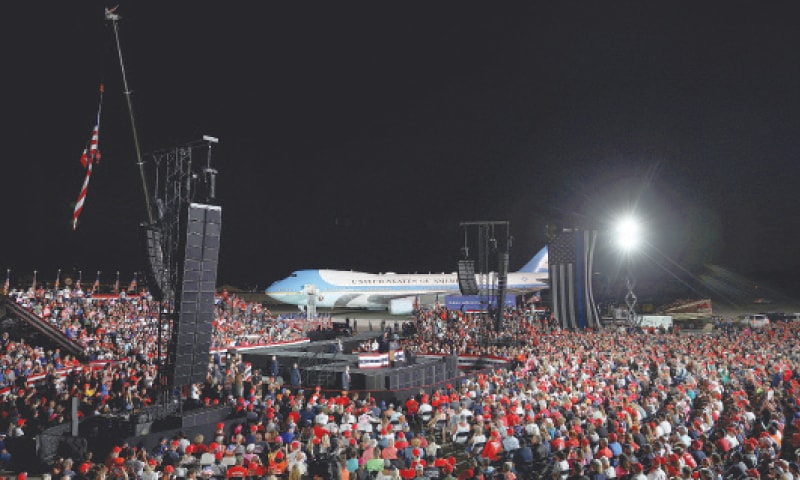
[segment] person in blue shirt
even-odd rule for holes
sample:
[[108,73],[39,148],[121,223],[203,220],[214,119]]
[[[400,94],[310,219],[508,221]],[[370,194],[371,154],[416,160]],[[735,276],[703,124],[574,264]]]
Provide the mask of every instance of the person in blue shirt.
[[619,457],[622,453],[622,446],[619,442],[617,438],[617,433],[610,433],[608,437],[608,448],[612,451],[614,458]]
[[279,363],[275,355],[272,356],[270,371],[272,377],[277,378],[279,374]]
[[345,367],[345,371],[342,373],[341,390],[345,392],[349,391],[351,378],[350,373],[350,369],[349,365]]
[[290,383],[292,387],[296,389],[301,386],[301,374],[297,363],[294,363],[292,368],[290,372]]

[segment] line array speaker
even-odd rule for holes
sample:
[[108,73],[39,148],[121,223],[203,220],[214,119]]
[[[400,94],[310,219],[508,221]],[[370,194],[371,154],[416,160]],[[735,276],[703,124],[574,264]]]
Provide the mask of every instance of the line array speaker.
[[475,260],[459,260],[457,273],[458,279],[459,289],[462,295],[478,295],[479,291],[475,275]]
[[174,357],[172,385],[184,385],[203,382],[208,372],[214,304],[219,252],[221,227],[221,207],[193,203],[189,205],[186,224],[185,256],[182,270],[178,320],[173,337]]
[[507,288],[507,282],[509,258],[509,252],[498,252],[498,266],[497,289],[495,316],[495,331],[497,332],[501,331],[501,328]]
[[151,288],[151,293],[157,298],[162,299],[168,293],[169,285],[169,280],[164,258],[162,243],[162,232],[157,227],[151,226],[144,226],[145,246],[146,247],[148,284]]

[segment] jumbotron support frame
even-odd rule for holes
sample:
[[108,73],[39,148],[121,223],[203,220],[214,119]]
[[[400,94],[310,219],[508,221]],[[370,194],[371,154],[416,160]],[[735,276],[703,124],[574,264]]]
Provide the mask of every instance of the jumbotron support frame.
[[507,278],[509,257],[512,240],[510,233],[510,221],[468,221],[460,222],[459,226],[464,230],[465,244],[461,251],[465,257],[469,257],[469,246],[470,232],[475,231],[477,238],[477,264],[475,273],[478,277],[479,297],[481,304],[487,304],[494,295],[495,301],[493,313],[494,329],[498,333],[502,328],[503,313],[507,286]]

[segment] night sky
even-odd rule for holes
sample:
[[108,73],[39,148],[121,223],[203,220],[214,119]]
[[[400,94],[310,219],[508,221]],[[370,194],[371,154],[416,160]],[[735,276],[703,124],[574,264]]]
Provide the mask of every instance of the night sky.
[[[509,220],[513,236],[512,270],[522,265],[545,244],[545,225],[584,225],[608,231],[613,219],[632,209],[646,224],[648,245],[636,263],[641,273],[698,275],[709,264],[740,273],[789,271],[800,266],[800,166],[800,77],[798,13],[794,3],[678,2],[483,2],[121,2],[121,41],[144,153],[213,135],[221,140],[213,152],[224,219],[218,283],[260,288],[296,269],[320,267],[401,272],[454,271],[462,240],[459,221]],[[4,8],[2,35],[5,67],[2,77],[5,161],[0,187],[5,201],[0,263],[20,277],[35,269],[50,283],[57,270],[83,269],[85,278],[100,269],[108,283],[119,269],[125,282],[144,265],[138,249],[137,226],[145,216],[112,29],[103,22],[103,2],[17,2]],[[71,212],[85,174],[78,160],[93,127],[99,81],[107,85],[100,134],[101,163],[95,168],[79,230],[71,232]]]

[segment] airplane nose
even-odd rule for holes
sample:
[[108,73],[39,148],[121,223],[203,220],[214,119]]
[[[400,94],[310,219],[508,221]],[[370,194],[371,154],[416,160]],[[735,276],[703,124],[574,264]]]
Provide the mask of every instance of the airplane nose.
[[271,284],[266,288],[265,293],[268,295],[272,296],[272,294],[281,290],[280,287],[281,281],[276,281]]

